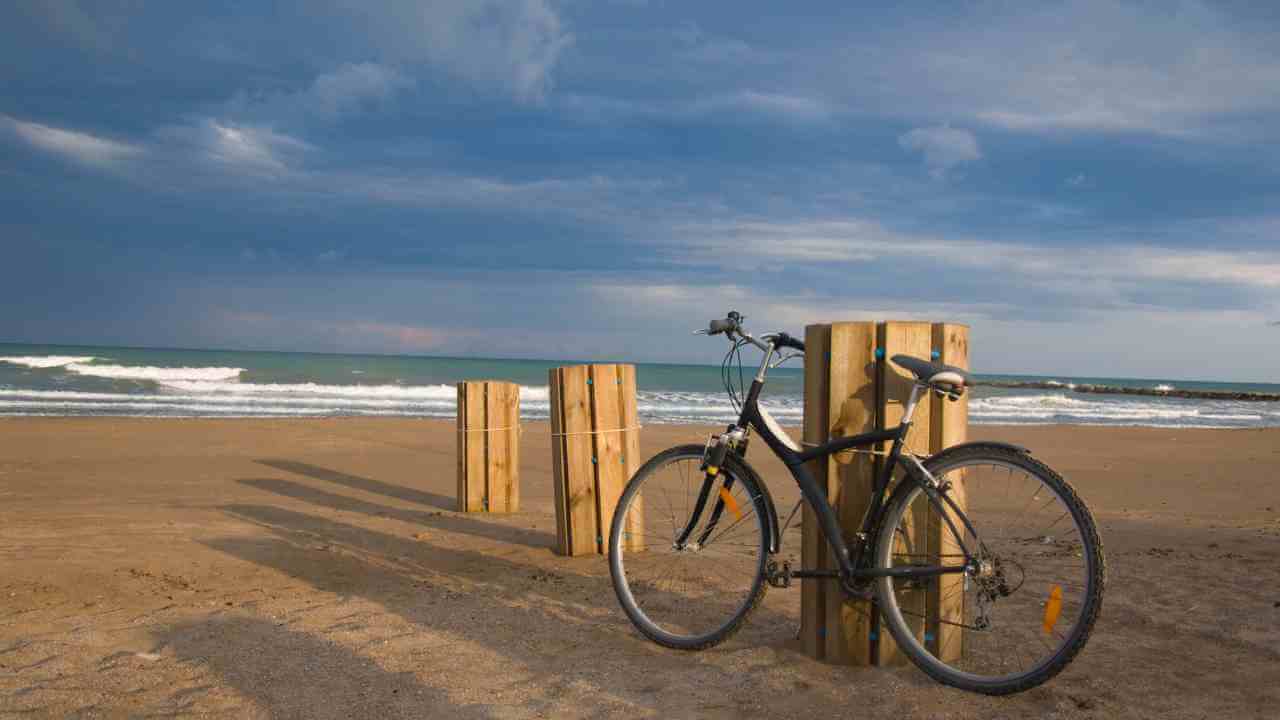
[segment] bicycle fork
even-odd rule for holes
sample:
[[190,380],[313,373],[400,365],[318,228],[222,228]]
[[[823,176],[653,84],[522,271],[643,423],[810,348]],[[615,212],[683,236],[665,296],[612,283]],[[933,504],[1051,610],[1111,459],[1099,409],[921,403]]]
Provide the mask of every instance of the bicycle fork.
[[[679,550],[685,549],[689,544],[689,539],[697,527],[717,479],[724,478],[707,523],[696,539],[695,546],[700,547],[705,544],[721,519],[727,504],[734,502],[731,493],[734,482],[734,476],[720,472],[730,448],[732,430],[719,437],[720,441],[705,454],[702,469],[705,473],[702,485],[687,523],[674,540],[675,547]],[[735,515],[741,514],[736,508],[735,502]]]

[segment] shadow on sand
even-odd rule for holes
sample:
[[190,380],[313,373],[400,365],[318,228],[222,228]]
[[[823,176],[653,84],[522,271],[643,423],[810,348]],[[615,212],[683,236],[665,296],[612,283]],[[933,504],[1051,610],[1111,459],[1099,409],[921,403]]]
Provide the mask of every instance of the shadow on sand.
[[501,542],[522,545],[535,548],[551,548],[555,539],[550,533],[532,529],[510,526],[462,514],[446,514],[440,511],[422,511],[383,505],[329,492],[291,481],[277,478],[244,478],[236,481],[257,489],[308,502],[318,506],[344,511],[358,512],[377,517],[388,517],[436,529],[468,534]]
[[[404,538],[273,506],[239,504],[223,507],[227,513],[265,529],[272,537],[219,539],[205,542],[209,547],[303,581],[323,592],[364,597],[433,635],[427,641],[476,644],[513,661],[504,681],[530,688],[532,705],[573,700],[570,696],[589,691],[593,706],[635,716],[662,706],[652,676],[658,668],[680,668],[678,676],[730,687],[741,685],[741,674],[710,661],[719,654],[741,650],[740,642],[696,655],[661,649],[639,638],[622,614],[609,585],[604,559],[572,560],[550,569],[503,557]],[[761,608],[750,624],[768,639],[747,640],[758,645],[774,645],[792,632],[794,620]],[[601,648],[617,649],[602,655]]]
[[[202,664],[273,717],[322,718],[409,718],[437,714],[460,718],[488,718],[493,716],[478,706],[459,706],[452,703],[444,691],[421,684],[412,672],[390,672],[371,660],[323,638],[286,628],[264,619],[248,617],[219,617],[207,620],[181,624],[164,629],[155,636],[159,644],[172,650],[181,662]],[[177,691],[172,697],[179,713],[207,711],[211,708],[194,707],[207,687]],[[228,715],[244,713],[245,708],[228,708]]]
[[255,462],[265,466],[329,482],[364,491],[437,508],[441,510],[453,511],[457,508],[455,498],[393,484],[378,480],[349,474],[330,469],[285,459],[260,459]]

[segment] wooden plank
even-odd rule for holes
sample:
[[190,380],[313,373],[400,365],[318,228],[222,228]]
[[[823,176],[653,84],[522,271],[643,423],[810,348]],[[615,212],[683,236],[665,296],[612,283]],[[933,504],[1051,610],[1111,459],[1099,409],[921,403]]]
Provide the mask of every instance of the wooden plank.
[[[874,322],[844,322],[831,324],[828,398],[828,424],[830,438],[847,437],[874,430],[877,420],[876,361],[877,334]],[[864,601],[847,601],[838,583],[826,582],[825,587],[826,636],[825,659],[840,664],[866,665],[871,663],[871,604]],[[846,543],[852,543],[869,504],[874,484],[876,465],[872,456],[851,452],[828,456],[827,461],[827,490],[829,500],[839,516]],[[827,567],[836,568],[834,558],[827,558]]]
[[[902,354],[924,359],[931,358],[932,342],[932,326],[926,322],[885,322],[879,328],[883,358],[879,364],[882,396],[882,427],[893,427],[901,421],[914,381],[911,373],[896,366],[890,360],[894,355]],[[927,549],[928,502],[921,495],[904,522],[906,533],[898,539],[899,547],[894,551],[916,555],[925,554]],[[917,406],[905,448],[924,456],[929,453],[931,423],[929,402],[926,396]],[[917,636],[923,639],[925,631],[926,592],[901,591],[898,596],[900,605]],[[898,649],[888,632],[880,632],[877,626],[876,662],[881,665],[906,663],[906,658]]]
[[[959,660],[963,653],[963,634],[960,628],[947,623],[961,623],[964,618],[963,576],[945,574],[931,589],[927,602],[928,629],[927,644],[932,652],[945,662]],[[955,402],[933,396],[931,412],[930,453],[937,453],[948,447],[965,442],[967,438],[968,394]],[[968,326],[936,322],[932,327],[932,347],[938,354],[938,362],[965,369],[969,369]],[[962,550],[938,513],[930,512],[929,545],[937,563],[959,564]],[[949,494],[962,511],[965,506],[965,486],[960,472],[953,472],[945,478],[953,483]],[[952,512],[952,521],[957,527],[962,525]]]
[[[805,444],[818,445],[828,440],[829,420],[828,408],[830,325],[808,325],[805,329],[804,386],[804,413],[802,439]],[[800,639],[804,654],[819,660],[825,658],[825,616],[826,582],[815,579],[801,579],[801,622]],[[806,502],[802,506],[801,527],[802,542],[801,555],[801,568],[808,569],[827,567],[827,545],[812,509]],[[808,468],[821,488],[826,489],[827,469],[826,458],[810,462]]]
[[[623,490],[641,466],[639,424],[636,387],[637,387],[636,370],[635,365],[623,364],[618,366],[618,392],[622,426],[631,429],[622,433],[623,473]],[[644,548],[643,497],[637,496],[628,517],[627,533],[630,540],[624,545],[628,551],[639,551]]]
[[487,426],[485,392],[485,383],[472,381],[466,383],[466,422],[467,430],[465,488],[460,497],[460,510],[467,512],[482,512],[487,470],[486,460],[488,435],[484,430]]
[[506,463],[506,441],[505,434],[496,430],[502,427],[504,392],[503,382],[485,381],[486,428],[484,434],[487,439],[485,463],[486,471],[484,484],[482,488],[482,506],[485,511],[491,512],[497,509],[494,505],[504,505],[503,499],[496,497],[496,490],[507,470]]
[[466,410],[467,382],[459,382],[456,387],[457,391],[456,412],[456,459],[457,463],[456,474],[456,510],[460,512],[466,512],[467,474],[467,447],[469,439]]
[[565,445],[564,466],[568,554],[577,555],[596,553],[598,532],[595,475],[592,464],[593,444],[591,413],[591,398],[588,366],[571,366],[562,369],[561,399],[563,406],[563,429]]
[[505,427],[510,428],[506,431],[508,454],[507,461],[509,469],[505,491],[508,512],[518,512],[520,507],[520,396],[520,385],[509,382],[506,409]]
[[519,420],[512,420],[512,410],[518,406],[518,386],[508,382],[486,381],[486,415],[488,426],[485,433],[488,438],[486,464],[487,472],[484,490],[484,508],[490,512],[511,512],[511,493],[514,488],[517,467],[513,462],[513,454],[519,445],[514,435]]
[[598,536],[596,540],[598,552],[606,553],[606,537],[611,531],[613,516],[625,481],[624,474],[622,444],[622,414],[620,406],[618,366],[613,364],[590,365],[592,413],[597,506],[597,520]]
[[553,488],[556,522],[556,538],[555,551],[562,555],[569,555],[571,551],[568,537],[568,516],[565,444],[563,435],[564,419],[564,407],[562,402],[563,368],[551,368],[548,374],[548,381],[550,396],[551,441],[553,466]]

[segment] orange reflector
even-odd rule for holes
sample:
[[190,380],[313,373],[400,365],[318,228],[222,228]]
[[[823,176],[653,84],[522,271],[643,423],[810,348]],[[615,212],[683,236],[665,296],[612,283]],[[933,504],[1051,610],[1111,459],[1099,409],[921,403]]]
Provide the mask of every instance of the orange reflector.
[[737,502],[729,492],[722,486],[719,491],[720,498],[738,520],[742,520],[742,514]]
[[1054,585],[1045,606],[1043,621],[1043,629],[1046,634],[1051,634],[1061,614],[1062,600],[1062,589],[1060,585]]

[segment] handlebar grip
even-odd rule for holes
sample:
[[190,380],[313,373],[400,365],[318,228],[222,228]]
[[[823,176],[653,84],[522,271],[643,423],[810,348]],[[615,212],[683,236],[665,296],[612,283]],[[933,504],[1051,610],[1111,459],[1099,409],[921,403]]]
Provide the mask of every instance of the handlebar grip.
[[735,329],[736,323],[726,319],[717,319],[710,322],[708,330],[708,335],[716,335]]
[[797,350],[802,353],[805,352],[805,346],[803,342],[785,333],[780,333],[775,340],[775,346],[780,347],[785,347]]

